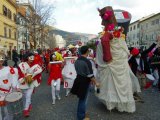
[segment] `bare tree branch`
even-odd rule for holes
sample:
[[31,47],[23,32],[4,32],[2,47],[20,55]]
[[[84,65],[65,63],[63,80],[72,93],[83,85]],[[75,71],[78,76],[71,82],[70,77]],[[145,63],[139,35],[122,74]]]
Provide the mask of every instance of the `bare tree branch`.
[[51,20],[54,21],[56,20],[54,19],[52,19],[52,14],[55,8],[53,4],[46,4],[40,0],[31,0],[32,5],[34,9],[34,10],[31,15],[27,16],[28,21],[29,21],[27,25],[27,27],[29,31],[31,38],[34,43],[34,48],[35,50],[38,44],[40,45],[40,43],[42,48],[43,43],[47,41],[44,40],[47,38],[48,32],[45,28],[47,24],[49,24]]

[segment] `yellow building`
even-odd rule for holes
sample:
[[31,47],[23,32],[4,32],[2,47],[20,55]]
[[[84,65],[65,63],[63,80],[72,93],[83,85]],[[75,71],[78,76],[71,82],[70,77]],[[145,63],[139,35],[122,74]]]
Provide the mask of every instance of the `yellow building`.
[[0,4],[0,50],[2,50],[2,48],[5,52],[10,51],[10,52],[15,48],[17,47],[16,32],[16,8],[17,8],[16,4],[16,0],[0,0],[1,1]]

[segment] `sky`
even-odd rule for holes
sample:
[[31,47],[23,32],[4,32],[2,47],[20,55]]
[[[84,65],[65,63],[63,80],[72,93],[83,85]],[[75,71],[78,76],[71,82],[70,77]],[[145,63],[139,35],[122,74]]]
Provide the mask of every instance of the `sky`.
[[[131,23],[143,17],[151,14],[160,12],[160,1],[158,0],[49,0],[47,1],[53,2],[54,6],[55,6],[55,10],[53,11],[53,15],[56,21],[54,26],[60,29],[71,32],[77,32],[86,33],[97,34],[102,31],[101,20],[101,19],[97,10],[97,8],[101,8],[100,9],[108,5],[113,7],[113,9],[120,9],[125,10],[131,13],[132,17]],[[47,0],[43,0],[46,2]]]

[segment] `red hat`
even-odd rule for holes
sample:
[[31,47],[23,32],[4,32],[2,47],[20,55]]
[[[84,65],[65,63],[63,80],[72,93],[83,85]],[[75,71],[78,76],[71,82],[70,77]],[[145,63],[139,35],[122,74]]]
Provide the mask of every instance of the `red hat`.
[[112,24],[117,25],[117,23],[114,13],[113,8],[111,6],[107,6],[101,9],[98,9],[100,15],[102,19],[102,23],[100,23],[104,26],[108,25],[106,24],[110,24],[114,23]]
[[152,52],[149,52],[148,55],[149,59],[150,58],[154,55]]
[[135,56],[139,54],[139,49],[135,48],[134,47],[131,51],[131,53],[134,57]]

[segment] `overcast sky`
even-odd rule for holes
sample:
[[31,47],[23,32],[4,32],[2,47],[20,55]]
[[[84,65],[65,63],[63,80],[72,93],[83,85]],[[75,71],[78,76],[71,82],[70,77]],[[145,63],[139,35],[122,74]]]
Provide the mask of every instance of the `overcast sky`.
[[[158,0],[55,0],[57,2],[54,2],[56,8],[53,13],[56,20],[56,22],[55,26],[60,29],[72,32],[76,32],[89,33],[97,34],[98,32],[102,31],[101,20],[99,15],[97,11],[97,7],[102,8],[106,6],[110,5],[114,8],[112,9],[121,9],[129,11],[132,15],[132,22],[140,18],[151,14],[160,12],[160,1]],[[49,1],[55,1],[53,0],[48,0]]]

